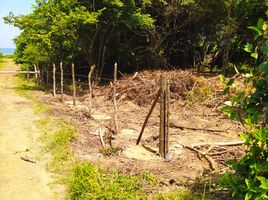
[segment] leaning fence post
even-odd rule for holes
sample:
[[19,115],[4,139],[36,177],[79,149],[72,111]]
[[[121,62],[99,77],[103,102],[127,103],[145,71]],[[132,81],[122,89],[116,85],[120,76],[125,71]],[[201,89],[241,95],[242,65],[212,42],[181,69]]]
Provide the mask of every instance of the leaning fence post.
[[113,91],[113,97],[114,113],[114,122],[115,130],[115,134],[118,134],[118,128],[117,113],[117,107],[116,96],[116,92],[117,76],[117,63],[115,63],[114,66],[114,76]]
[[141,130],[139,136],[137,140],[136,145],[138,145],[142,137],[144,130],[149,119],[158,100],[161,92],[159,88],[159,90],[157,92],[156,96],[149,111],[149,112],[146,117]]
[[61,61],[60,64],[60,68],[61,82],[61,101],[63,102],[64,101],[63,96],[63,65]]
[[88,79],[89,93],[89,98],[88,100],[89,104],[88,102],[89,110],[89,115],[91,115],[92,103],[92,87],[91,80],[92,74],[95,68],[95,65],[92,65],[88,74]]
[[53,95],[55,98],[56,94],[56,67],[54,63],[53,64]]
[[76,106],[76,87],[75,76],[74,63],[72,63],[72,75],[73,89],[73,105]]

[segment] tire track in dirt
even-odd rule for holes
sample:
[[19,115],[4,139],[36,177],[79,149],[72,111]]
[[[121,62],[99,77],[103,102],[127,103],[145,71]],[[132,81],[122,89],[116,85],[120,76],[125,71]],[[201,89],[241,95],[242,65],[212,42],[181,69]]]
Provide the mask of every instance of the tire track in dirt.
[[[0,75],[0,199],[7,200],[27,200],[31,199],[38,200],[49,200],[53,198],[53,193],[48,184],[52,181],[50,175],[46,170],[45,161],[39,160],[35,163],[26,162],[19,158],[22,156],[29,155],[35,160],[40,157],[38,147],[40,146],[38,139],[41,134],[35,126],[35,121],[39,118],[34,113],[31,107],[31,102],[23,97],[17,95],[14,91],[14,84],[13,86],[14,75]],[[11,60],[8,60],[3,69],[6,70],[14,70],[18,68]]]

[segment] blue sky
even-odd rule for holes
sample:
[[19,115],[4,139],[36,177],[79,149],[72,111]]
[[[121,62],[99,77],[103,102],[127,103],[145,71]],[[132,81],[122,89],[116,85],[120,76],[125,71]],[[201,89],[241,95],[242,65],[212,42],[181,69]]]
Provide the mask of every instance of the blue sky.
[[31,12],[31,7],[35,2],[35,0],[0,0],[0,48],[13,48],[14,46],[12,39],[18,35],[19,35],[20,31],[18,28],[5,24],[4,24],[2,17],[8,15],[9,12],[13,12],[15,15],[22,14],[26,14]]

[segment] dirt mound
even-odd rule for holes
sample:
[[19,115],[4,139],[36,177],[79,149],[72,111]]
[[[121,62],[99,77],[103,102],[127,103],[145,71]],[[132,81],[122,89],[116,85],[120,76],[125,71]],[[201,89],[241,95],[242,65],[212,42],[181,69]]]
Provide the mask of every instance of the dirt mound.
[[[129,100],[133,101],[139,105],[146,105],[152,102],[159,87],[160,75],[165,76],[169,80],[170,84],[170,92],[171,99],[177,99],[186,97],[187,92],[191,90],[195,84],[193,72],[189,71],[177,70],[172,71],[165,72],[163,71],[144,71],[134,75],[130,77],[125,77],[117,82],[117,87],[118,99],[123,100]],[[110,88],[109,94],[112,94],[112,88]]]

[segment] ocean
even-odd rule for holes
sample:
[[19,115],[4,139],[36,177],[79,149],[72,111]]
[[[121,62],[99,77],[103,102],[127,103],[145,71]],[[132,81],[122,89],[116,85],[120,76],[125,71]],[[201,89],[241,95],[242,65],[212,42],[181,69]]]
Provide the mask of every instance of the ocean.
[[1,52],[5,55],[10,55],[14,53],[15,49],[16,48],[0,48],[0,52]]

